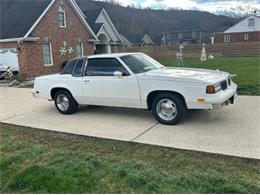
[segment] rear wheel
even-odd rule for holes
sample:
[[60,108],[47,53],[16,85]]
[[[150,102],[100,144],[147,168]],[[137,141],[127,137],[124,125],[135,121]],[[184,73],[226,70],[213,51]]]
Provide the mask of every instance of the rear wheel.
[[166,93],[161,93],[163,94],[158,94],[154,99],[152,103],[152,112],[154,116],[160,123],[168,125],[174,125],[178,123],[183,120],[184,117],[186,112],[186,108],[185,104],[183,100],[180,96],[176,94]]
[[56,93],[54,98],[55,104],[56,107],[59,112],[63,114],[72,114],[76,112],[78,107],[78,105],[74,98],[72,96],[69,92],[65,90],[61,90]]

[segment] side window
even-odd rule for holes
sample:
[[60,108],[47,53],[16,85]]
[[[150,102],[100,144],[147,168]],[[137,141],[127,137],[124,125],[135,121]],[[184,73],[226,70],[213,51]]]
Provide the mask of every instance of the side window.
[[70,60],[65,66],[63,70],[62,70],[60,74],[71,74],[73,70],[76,63],[77,63],[77,59],[73,59],[75,60]]
[[123,73],[123,76],[128,76],[130,75],[126,69],[124,67],[117,59],[113,58],[101,58],[99,59],[89,59],[88,62],[86,72],[86,76],[114,76],[114,72],[117,71],[119,71]]
[[84,67],[84,59],[82,58],[78,60],[76,65],[74,69],[73,68],[72,76],[78,77],[82,76],[82,71]]

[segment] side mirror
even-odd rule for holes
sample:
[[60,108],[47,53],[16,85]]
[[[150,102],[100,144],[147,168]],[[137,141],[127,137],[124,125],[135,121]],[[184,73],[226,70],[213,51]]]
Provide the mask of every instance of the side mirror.
[[115,71],[114,74],[115,77],[117,77],[121,78],[123,75],[123,73],[119,71]]

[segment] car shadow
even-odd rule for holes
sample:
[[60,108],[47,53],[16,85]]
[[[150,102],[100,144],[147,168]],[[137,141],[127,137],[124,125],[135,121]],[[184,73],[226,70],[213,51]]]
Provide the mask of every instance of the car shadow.
[[104,116],[109,115],[109,116],[129,118],[134,118],[139,117],[137,118],[142,118],[145,120],[149,119],[152,117],[153,117],[151,112],[147,110],[138,109],[130,108],[123,108],[113,107],[95,106],[80,106],[77,112],[77,113],[88,114],[96,114],[100,116]]
[[[136,118],[142,118],[143,120],[147,120],[153,118],[152,112],[148,110],[144,110],[129,108],[108,107],[100,106],[80,106],[77,113],[82,114],[95,114],[100,116],[101,117],[108,115],[110,116],[133,119]],[[215,113],[220,111],[199,110],[187,110],[186,116],[182,122],[183,124],[196,123],[204,123],[206,124],[216,120],[216,115]]]

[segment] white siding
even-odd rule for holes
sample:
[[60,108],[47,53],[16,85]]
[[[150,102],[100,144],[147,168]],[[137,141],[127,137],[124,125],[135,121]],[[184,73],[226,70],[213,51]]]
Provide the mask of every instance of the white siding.
[[[249,32],[260,31],[260,18],[259,18],[255,16],[251,16],[243,20],[237,24],[225,31],[224,33],[230,33],[245,32]],[[255,25],[251,26],[248,25],[249,19],[254,19],[254,24]]]

